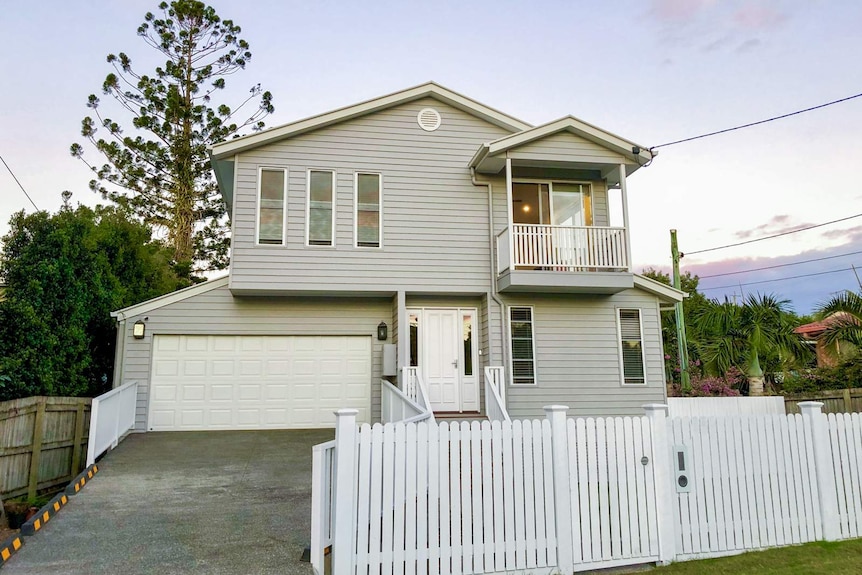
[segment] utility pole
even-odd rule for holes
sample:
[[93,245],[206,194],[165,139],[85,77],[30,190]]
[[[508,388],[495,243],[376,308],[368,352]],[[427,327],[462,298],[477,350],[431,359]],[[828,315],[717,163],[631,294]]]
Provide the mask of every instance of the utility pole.
[[[675,304],[675,313],[678,347],[678,356],[680,367],[681,388],[684,394],[691,390],[688,355],[687,350],[687,341],[684,314],[683,303],[679,302]],[[677,240],[676,229],[670,230],[671,244],[671,251],[673,266],[673,287],[679,290],[681,289],[681,283],[679,267],[679,262],[683,255],[679,253]]]

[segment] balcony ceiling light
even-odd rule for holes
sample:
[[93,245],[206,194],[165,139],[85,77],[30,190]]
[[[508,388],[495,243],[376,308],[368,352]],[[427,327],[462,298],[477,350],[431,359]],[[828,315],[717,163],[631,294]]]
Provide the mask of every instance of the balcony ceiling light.
[[525,212],[530,212],[531,208],[529,204],[525,204],[522,209]]

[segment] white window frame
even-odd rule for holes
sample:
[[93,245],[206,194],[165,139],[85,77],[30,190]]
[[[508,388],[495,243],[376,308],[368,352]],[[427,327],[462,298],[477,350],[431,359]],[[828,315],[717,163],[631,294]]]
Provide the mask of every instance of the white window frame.
[[[354,228],[354,235],[353,244],[355,248],[364,249],[383,249],[383,231],[384,227],[383,208],[383,191],[384,185],[382,173],[371,171],[358,171],[354,173],[354,204],[353,208]],[[378,176],[379,186],[378,184],[379,210],[379,229],[378,246],[360,246],[358,242],[358,181],[360,175],[374,175]]]
[[[536,348],[536,326],[534,306],[524,305],[512,305],[507,307],[507,317],[509,357],[509,385],[515,387],[533,387],[538,386],[538,376]],[[514,367],[515,361],[512,344],[512,309],[530,309],[530,314],[533,372],[533,383],[515,383],[514,379]]]
[[[550,199],[549,214],[552,222],[554,218],[553,191],[553,187],[554,183],[587,186],[586,190],[582,190],[580,193],[581,212],[586,216],[585,203],[585,194],[590,196],[591,200],[594,200],[593,189],[593,181],[558,179],[544,179],[516,178],[512,180],[513,184],[517,183],[524,184],[547,184],[549,187],[549,201]],[[595,226],[593,214],[591,209],[591,215],[593,223],[587,224],[583,224],[587,227]],[[541,205],[539,208],[541,215]],[[549,224],[540,224],[543,225],[551,225]],[[592,206],[594,210],[594,204]]]
[[[305,231],[305,243],[306,247],[319,248],[330,248],[335,247],[336,243],[335,237],[336,207],[336,171],[332,169],[312,168],[308,168],[306,172],[306,198]],[[312,172],[329,172],[331,177],[332,185],[332,217],[330,243],[329,245],[313,244],[310,243],[310,207],[311,199],[310,195],[311,175]]]
[[[649,381],[645,353],[645,343],[643,327],[643,309],[634,307],[617,307],[615,310],[617,329],[618,350],[619,356],[620,380],[621,386],[630,387],[641,387],[648,386]],[[626,383],[624,360],[623,357],[623,345],[620,315],[621,311],[637,311],[638,315],[641,349],[641,360],[643,368],[644,380],[642,383]]]
[[[256,198],[255,227],[255,245],[266,247],[286,246],[287,228],[287,201],[289,172],[289,168],[282,166],[258,166]],[[282,171],[284,174],[282,235],[280,244],[264,243],[260,243],[260,216],[261,202],[262,172],[265,171]]]

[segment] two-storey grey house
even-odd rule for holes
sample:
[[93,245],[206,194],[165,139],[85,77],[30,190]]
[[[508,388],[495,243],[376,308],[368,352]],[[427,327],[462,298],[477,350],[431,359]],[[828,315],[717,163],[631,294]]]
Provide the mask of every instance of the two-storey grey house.
[[120,310],[115,384],[138,380],[137,429],[166,430],[324,427],[334,425],[333,409],[357,407],[360,421],[380,421],[382,378],[395,382],[401,367],[416,366],[435,413],[484,414],[483,367],[503,366],[506,408],[512,417],[541,416],[544,404],[568,404],[577,415],[639,414],[643,403],[664,401],[666,392],[659,309],[682,299],[682,293],[631,272],[626,179],[651,159],[648,153],[633,143],[571,117],[535,127],[436,84],[428,84],[213,146],[212,161],[232,222],[232,262],[228,276]]

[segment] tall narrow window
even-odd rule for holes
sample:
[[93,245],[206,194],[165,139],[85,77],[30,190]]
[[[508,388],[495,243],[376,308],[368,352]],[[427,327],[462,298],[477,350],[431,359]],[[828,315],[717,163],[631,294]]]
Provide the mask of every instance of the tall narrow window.
[[646,384],[640,309],[618,309],[619,329],[621,352],[621,360],[624,384]]
[[273,244],[280,245],[284,243],[286,170],[261,168],[259,176],[259,197],[258,244]]
[[308,206],[307,221],[308,245],[318,245],[329,246],[333,245],[333,217],[334,195],[334,172],[328,171],[309,170],[308,179]]
[[532,385],[536,383],[535,370],[535,354],[533,320],[533,310],[529,307],[511,307],[510,312],[510,331],[512,366],[512,385]]
[[472,314],[466,313],[462,313],[463,354],[464,358],[463,363],[463,375],[468,377],[473,375],[473,321]]
[[416,312],[409,315],[410,332],[409,330],[409,343],[410,367],[416,367],[419,363],[419,316]]
[[380,174],[357,173],[356,178],[356,245],[360,247],[379,247],[381,243],[381,178]]

